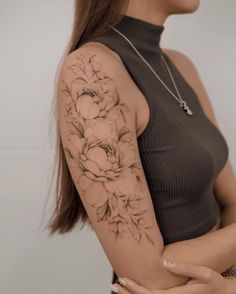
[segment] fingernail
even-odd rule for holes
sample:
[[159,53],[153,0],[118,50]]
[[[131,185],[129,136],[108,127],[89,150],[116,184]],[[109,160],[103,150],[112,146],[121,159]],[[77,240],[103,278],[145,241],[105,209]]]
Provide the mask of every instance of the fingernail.
[[127,284],[125,280],[119,277],[118,280],[121,285],[124,286]]
[[113,292],[118,293],[119,291],[120,290],[113,285],[111,285],[111,288]]
[[171,262],[164,260],[163,265],[164,266],[168,268],[175,268],[175,266],[176,266],[174,262]]

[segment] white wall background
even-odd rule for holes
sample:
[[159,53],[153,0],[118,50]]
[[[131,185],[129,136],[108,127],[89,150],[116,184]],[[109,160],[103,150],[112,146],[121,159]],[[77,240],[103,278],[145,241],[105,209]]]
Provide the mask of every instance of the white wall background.
[[[0,34],[1,38],[0,55],[0,205],[0,293],[5,294],[101,294],[110,293],[111,268],[103,251],[94,233],[86,229],[81,232],[77,229],[68,235],[49,237],[42,229],[41,222],[47,220],[47,216],[43,217],[43,208],[46,200],[50,177],[53,157],[53,133],[49,131],[51,101],[56,67],[67,43],[71,29],[73,14],[73,1],[0,0]],[[198,69],[209,93],[221,128],[230,147],[230,158],[234,168],[236,164],[235,116],[236,106],[236,85],[235,81],[236,63],[236,20],[235,15],[236,1],[204,0],[199,11],[193,15],[171,17],[166,23],[163,38],[163,46],[179,49],[191,57]]]

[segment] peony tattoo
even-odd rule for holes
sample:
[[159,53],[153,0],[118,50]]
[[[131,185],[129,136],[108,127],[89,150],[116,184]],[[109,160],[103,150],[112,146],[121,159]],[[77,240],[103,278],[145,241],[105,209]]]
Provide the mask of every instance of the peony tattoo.
[[144,175],[138,161],[134,146],[132,142],[136,134],[126,126],[126,114],[131,110],[123,103],[121,103],[118,91],[111,77],[102,71],[102,66],[96,59],[95,55],[81,53],[75,64],[68,66],[67,70],[72,71],[74,78],[69,85],[64,81],[62,90],[66,97],[66,106],[65,115],[68,128],[68,139],[64,148],[68,163],[72,167],[79,168],[81,172],[77,179],[85,198],[91,206],[96,210],[97,222],[106,222],[110,231],[114,233],[116,239],[124,236],[124,234],[130,234],[140,244],[143,234],[154,246],[154,242],[148,232],[151,227],[146,224],[145,216],[146,210],[142,209],[143,181]]

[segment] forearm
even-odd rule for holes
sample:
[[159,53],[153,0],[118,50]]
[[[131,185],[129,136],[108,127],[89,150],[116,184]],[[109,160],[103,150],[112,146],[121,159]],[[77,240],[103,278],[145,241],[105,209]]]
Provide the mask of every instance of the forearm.
[[227,288],[229,291],[226,293],[235,294],[236,294],[236,278],[234,277],[230,277],[232,278],[227,278],[228,287]]
[[[222,272],[224,271],[236,263],[236,223],[235,223],[228,226],[202,236],[193,239],[187,240],[182,241],[170,244],[165,247],[162,256],[162,260],[178,260],[190,263],[197,265],[204,265],[209,267],[218,272]],[[166,274],[161,275],[161,277],[158,281],[158,285],[159,289],[165,289],[184,284],[187,282],[188,278],[177,276],[166,271]]]
[[[221,228],[227,226],[231,224],[236,223],[236,203],[235,205],[231,205],[224,208],[221,214],[221,219],[220,226]],[[236,268],[236,261],[235,264],[234,263],[233,268]]]

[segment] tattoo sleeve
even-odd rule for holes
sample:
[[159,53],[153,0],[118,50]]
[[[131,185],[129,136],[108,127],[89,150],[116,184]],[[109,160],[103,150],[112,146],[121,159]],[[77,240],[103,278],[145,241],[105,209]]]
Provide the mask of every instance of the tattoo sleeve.
[[134,143],[136,139],[136,132],[127,125],[127,118],[131,110],[126,103],[122,103],[116,86],[111,76],[103,71],[102,64],[97,60],[96,55],[87,53],[80,53],[73,64],[67,65],[66,69],[73,78],[68,82],[63,78],[61,92],[65,98],[64,117],[66,123],[67,133],[64,148],[67,161],[71,169],[76,168],[76,183],[79,187],[81,195],[89,204],[95,212],[97,222],[105,222],[110,233],[114,235],[115,240],[119,239],[128,234],[139,243],[145,238],[149,243],[156,245],[149,231],[151,227],[146,219],[147,210],[143,204],[144,196],[144,175]]

